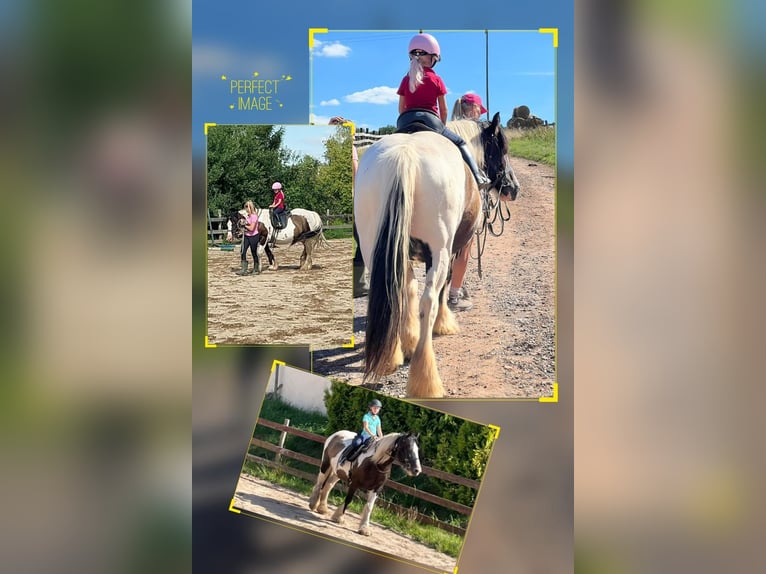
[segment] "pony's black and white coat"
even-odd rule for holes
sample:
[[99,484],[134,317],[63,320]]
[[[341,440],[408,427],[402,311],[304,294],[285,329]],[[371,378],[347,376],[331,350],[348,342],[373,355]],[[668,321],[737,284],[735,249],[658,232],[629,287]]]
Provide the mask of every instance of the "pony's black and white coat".
[[347,508],[357,490],[366,491],[366,501],[361,517],[359,533],[370,536],[369,520],[376,499],[390,475],[392,463],[397,462],[409,476],[417,476],[422,470],[418,452],[417,436],[410,433],[392,433],[385,435],[375,442],[352,462],[346,461],[339,465],[340,456],[356,435],[353,431],[341,430],[328,437],[324,444],[320,470],[309,501],[309,508],[321,514],[327,514],[327,501],[329,493],[339,480],[349,481],[349,485],[347,494],[343,504],[338,506],[331,519],[341,525]]

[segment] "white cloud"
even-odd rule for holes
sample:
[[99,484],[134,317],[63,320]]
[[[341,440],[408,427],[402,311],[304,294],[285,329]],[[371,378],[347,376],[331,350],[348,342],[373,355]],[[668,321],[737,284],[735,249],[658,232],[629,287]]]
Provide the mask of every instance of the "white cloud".
[[314,40],[314,55],[321,57],[342,58],[347,57],[351,50],[351,48],[336,41],[331,43],[322,42],[318,40]]
[[340,101],[338,99],[334,98],[333,99],[320,102],[320,106],[336,106],[340,105]]
[[398,102],[399,98],[397,94],[397,88],[383,86],[379,86],[350,94],[343,97],[344,101],[351,103],[388,104]]
[[331,118],[331,116],[317,115],[311,112],[309,120],[309,123],[316,125],[328,125]]

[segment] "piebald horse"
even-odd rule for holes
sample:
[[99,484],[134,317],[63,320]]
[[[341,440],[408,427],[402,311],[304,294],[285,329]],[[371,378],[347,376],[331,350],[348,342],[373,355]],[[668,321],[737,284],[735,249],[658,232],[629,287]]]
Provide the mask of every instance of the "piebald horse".
[[[316,212],[299,208],[291,209],[290,215],[287,219],[287,224],[285,228],[277,230],[272,225],[269,209],[256,209],[260,228],[263,224],[267,237],[267,241],[259,241],[259,246],[263,246],[265,252],[269,260],[269,269],[278,270],[278,264],[269,246],[270,243],[289,246],[299,243],[303,243],[303,252],[300,259],[300,270],[310,270],[313,265],[312,255],[315,247],[326,245],[326,240],[323,234],[323,226],[321,218]],[[240,230],[247,216],[244,210],[239,210],[239,219],[235,227]]]
[[352,462],[346,461],[342,464],[337,465],[341,454],[357,434],[347,430],[340,430],[329,436],[324,443],[320,469],[316,482],[309,500],[309,508],[320,514],[328,513],[327,501],[329,493],[340,479],[349,482],[348,492],[343,503],[337,508],[332,517],[333,522],[342,524],[344,514],[356,490],[367,491],[366,502],[362,513],[358,533],[368,536],[372,533],[369,527],[370,516],[376,499],[390,475],[392,463],[398,462],[409,476],[417,476],[422,470],[418,452],[417,436],[410,433],[388,433],[375,442]]
[[[454,255],[470,241],[472,235],[481,225],[481,194],[457,147],[445,137],[434,132],[422,131],[411,134],[393,134],[385,136],[367,150],[360,161],[355,183],[354,213],[363,257],[371,273],[368,302],[364,376],[376,379],[395,370],[407,358],[411,358],[406,395],[421,398],[441,397],[445,394],[433,351],[432,334],[454,334],[460,332],[453,313],[447,306],[447,291],[445,287]],[[465,120],[447,123],[447,127],[461,136],[469,146],[480,168],[484,169],[501,198],[517,196],[518,186],[508,160],[508,144],[500,122],[500,116],[498,112],[488,124]],[[417,299],[418,287],[411,260],[423,261],[426,267],[425,287],[418,306]]]

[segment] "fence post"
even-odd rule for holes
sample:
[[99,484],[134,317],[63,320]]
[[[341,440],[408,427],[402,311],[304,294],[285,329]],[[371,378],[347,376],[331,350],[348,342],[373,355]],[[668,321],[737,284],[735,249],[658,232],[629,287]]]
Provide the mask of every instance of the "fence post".
[[[277,464],[281,464],[281,449],[284,448],[284,445],[288,431],[282,430],[279,442],[280,451],[275,454],[275,461]],[[290,425],[290,419],[285,418],[283,423],[286,427]]]

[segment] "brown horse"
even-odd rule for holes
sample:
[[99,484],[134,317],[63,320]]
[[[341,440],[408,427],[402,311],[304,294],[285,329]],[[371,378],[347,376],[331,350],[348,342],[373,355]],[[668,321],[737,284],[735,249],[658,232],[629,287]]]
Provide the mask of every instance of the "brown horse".
[[370,516],[376,499],[390,475],[392,463],[396,462],[401,465],[409,476],[417,476],[422,470],[418,451],[417,436],[410,433],[390,433],[374,442],[352,462],[348,461],[338,464],[341,455],[357,434],[351,431],[341,430],[327,438],[324,445],[320,470],[309,501],[309,508],[321,514],[327,514],[327,499],[330,492],[339,479],[349,483],[348,491],[343,504],[338,507],[332,517],[332,521],[342,524],[344,514],[356,490],[367,491],[366,502],[362,514],[358,533],[368,536],[371,534],[369,527]]

